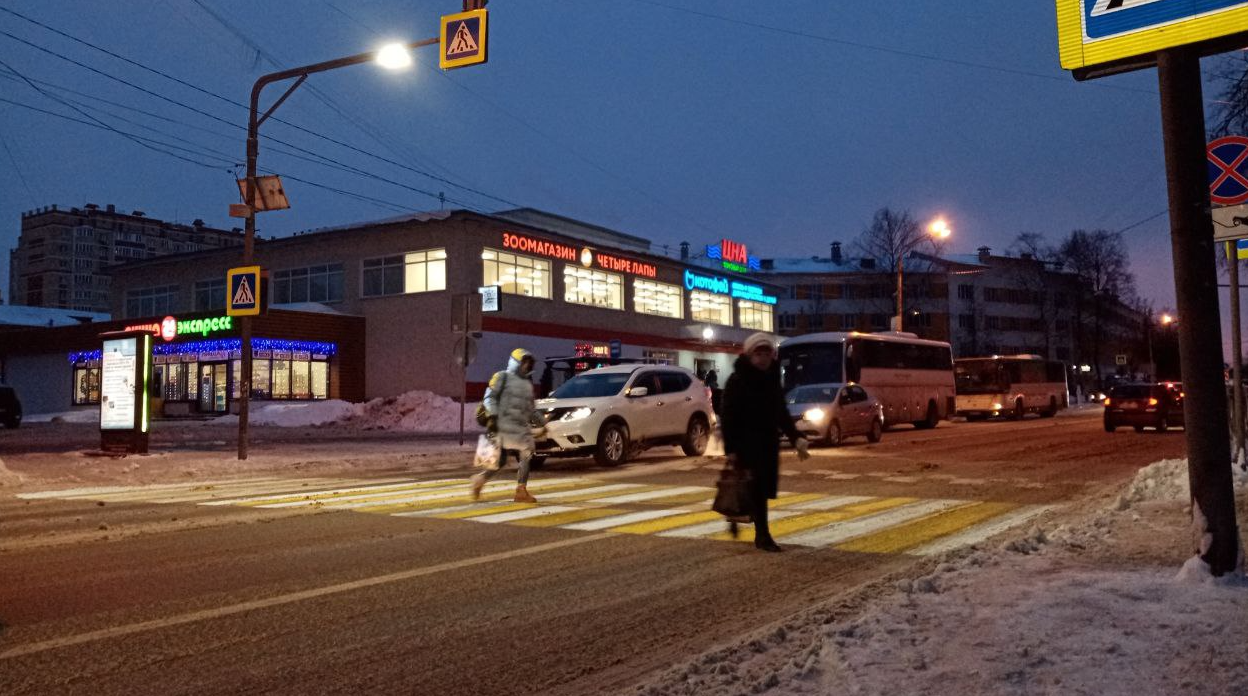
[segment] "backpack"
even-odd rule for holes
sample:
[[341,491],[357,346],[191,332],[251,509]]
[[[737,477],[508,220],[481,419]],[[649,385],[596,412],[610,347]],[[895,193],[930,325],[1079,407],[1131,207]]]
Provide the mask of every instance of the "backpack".
[[[474,415],[475,419],[479,426],[483,427],[487,427],[491,416],[484,404],[484,397],[482,402],[478,404]],[[501,371],[502,378],[499,390],[501,404],[501,394],[505,388],[506,378],[506,371]]]

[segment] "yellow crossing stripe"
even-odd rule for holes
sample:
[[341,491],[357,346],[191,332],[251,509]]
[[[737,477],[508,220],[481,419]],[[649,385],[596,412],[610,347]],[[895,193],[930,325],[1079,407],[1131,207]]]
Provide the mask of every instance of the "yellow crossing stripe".
[[1017,508],[1018,504],[1008,503],[978,502],[898,525],[882,531],[853,539],[834,546],[837,550],[871,553],[895,553],[961,530]]
[[[772,521],[769,525],[772,535],[777,538],[828,525],[861,517],[915,502],[915,498],[900,497],[894,498],[876,499],[858,503],[854,503],[828,511],[796,516]],[[742,525],[739,540],[753,541],[754,534],[752,525]],[[732,540],[731,535],[726,531],[708,537],[719,540]]]
[[[396,502],[386,505],[371,505],[367,507],[355,508],[356,511],[374,513],[390,513],[449,507],[473,502],[470,492],[470,484],[466,481],[457,487],[462,487],[463,493],[459,495],[424,500],[402,501],[403,496],[398,496]],[[529,484],[529,490],[536,496],[540,496],[542,491],[546,492],[588,486],[586,481],[577,481],[548,484]],[[512,497],[514,492],[511,487],[498,487],[493,489],[487,489],[482,492],[480,500],[486,502],[505,500]],[[374,498],[370,502],[381,500],[391,500],[393,496]]]
[[525,509],[535,508],[538,505],[531,503],[513,503],[508,505],[482,507],[463,510],[458,510],[428,515],[428,517],[451,520],[456,519],[466,519],[500,513],[510,512]]
[[627,513],[628,510],[604,508],[584,508],[586,509],[575,510],[512,521],[510,524],[529,527],[551,527],[597,519]]
[[449,483],[445,481],[424,482],[371,487],[362,489],[358,488],[334,492],[323,492],[319,493],[314,491],[293,493],[285,497],[263,497],[251,500],[243,500],[233,504],[243,506],[260,506],[311,501],[332,501],[338,498],[370,495],[374,493],[393,493],[397,495],[409,495],[416,491],[430,491],[438,489],[448,489],[465,484],[459,483]]
[[666,517],[609,528],[603,531],[632,534],[653,534],[668,530],[700,523],[709,522],[723,517],[718,513],[713,511],[703,511],[701,512],[693,512]]

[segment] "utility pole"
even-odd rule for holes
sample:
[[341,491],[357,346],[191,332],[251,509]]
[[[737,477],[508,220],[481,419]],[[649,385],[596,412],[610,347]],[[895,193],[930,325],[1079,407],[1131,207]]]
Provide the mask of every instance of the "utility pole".
[[1223,376],[1220,319],[1205,153],[1206,149],[1199,54],[1193,47],[1185,46],[1160,51],[1157,56],[1177,309],[1182,320],[1179,332],[1180,357],[1185,397],[1186,442],[1197,552],[1217,577],[1237,570],[1240,546],[1236,522]]

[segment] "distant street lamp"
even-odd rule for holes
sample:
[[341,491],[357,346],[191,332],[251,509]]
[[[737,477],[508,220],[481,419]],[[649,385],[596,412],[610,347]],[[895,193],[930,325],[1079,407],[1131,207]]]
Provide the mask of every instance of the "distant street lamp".
[[706,342],[710,342],[714,337],[715,333],[713,327],[707,326],[703,328],[701,333],[702,339]]
[[[439,37],[404,44],[400,43],[389,44],[378,50],[263,75],[256,80],[251,91],[246,152],[245,207],[245,233],[242,266],[248,266],[253,264],[257,194],[258,128],[311,74],[374,61],[385,69],[401,69],[412,65],[410,50],[439,43]],[[249,410],[252,370],[251,339],[252,335],[251,316],[240,316],[241,347],[238,460],[247,460]],[[262,115],[258,115],[260,93],[268,84],[298,78]]]
[[[898,332],[903,331],[903,317],[904,313],[903,302],[903,266],[906,255],[913,251],[923,240],[922,236],[918,236],[908,241],[903,241],[897,250],[896,267],[896,314],[894,318],[894,330]],[[943,240],[949,238],[953,231],[943,218],[937,218],[928,225],[927,232],[934,239]]]
[[1163,313],[1160,318],[1160,323],[1164,326],[1168,326],[1172,324],[1177,323],[1177,319],[1171,315],[1167,313]]

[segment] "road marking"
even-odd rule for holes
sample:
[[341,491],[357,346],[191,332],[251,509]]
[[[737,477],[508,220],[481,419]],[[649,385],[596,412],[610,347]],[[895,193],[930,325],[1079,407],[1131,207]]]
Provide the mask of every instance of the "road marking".
[[685,486],[668,488],[596,499],[595,502],[606,504],[619,504],[652,500],[697,493],[703,495],[710,495],[714,493],[714,489],[702,486]]
[[215,500],[205,504],[218,506],[229,505],[236,505],[262,507],[284,507],[305,504],[310,501],[349,500],[363,499],[380,495],[432,489],[442,489],[464,484],[463,479],[440,479],[429,481],[409,481],[402,483],[368,486],[339,487],[322,490],[312,490],[295,494],[254,496],[241,497],[225,500]]
[[565,529],[584,531],[595,531],[626,524],[676,515],[684,511],[676,509],[658,509],[654,510],[645,510],[617,516],[566,525],[561,528]]
[[559,526],[622,514],[628,511],[623,509],[603,508],[575,508],[567,512],[546,514],[540,517],[535,517],[519,520],[513,523],[519,526],[536,527],[552,527]]
[[[267,509],[275,509],[315,505],[332,509],[349,509],[402,502],[417,502],[465,497],[469,496],[469,481],[459,480],[452,484],[432,488],[423,493],[414,493],[406,491],[390,491],[325,498],[310,496],[305,499],[276,503],[269,503],[254,506]],[[586,479],[550,479],[530,484],[529,488],[540,489],[585,485]],[[485,488],[492,492],[507,490],[515,484],[505,481],[488,483]]]
[[[61,499],[70,499],[90,496],[133,491],[186,488],[187,483],[179,483],[177,484],[155,484],[144,486],[116,486],[94,487],[54,490],[19,494],[15,497],[22,499],[44,499],[48,498]],[[218,485],[231,482],[231,480],[217,480],[219,481],[199,482],[193,485],[205,486],[210,485]],[[267,481],[272,479],[266,478],[252,479],[252,481]]]
[[[824,527],[836,522],[841,522],[866,516],[915,502],[914,498],[887,498],[854,503],[830,511],[805,514],[796,513],[791,517],[777,520],[774,524],[769,525],[773,537],[781,538],[816,528]],[[711,537],[712,539],[729,540],[733,537],[727,532],[722,532]],[[753,541],[752,532],[749,540]]]
[[273,597],[187,613],[123,626],[114,627],[13,647],[0,652],[0,660],[6,660],[56,649],[229,616],[366,588],[423,577],[445,572],[517,558],[603,540],[614,535],[609,532],[567,539],[514,550],[465,559],[332,585],[284,594]]
[[723,519],[719,513],[712,511],[704,511],[700,512],[690,512],[668,517],[611,527],[608,530],[617,533],[640,534],[654,534],[671,529]]
[[1017,508],[1017,503],[977,502],[931,515],[872,534],[859,537],[835,546],[838,550],[871,553],[896,553],[995,517]]
[[791,507],[795,509],[808,510],[826,510],[874,499],[868,496],[834,496],[830,497],[823,497],[814,500],[793,505]]
[[550,514],[570,512],[578,510],[579,508],[568,506],[551,505],[541,506],[530,504],[530,508],[484,515],[472,519],[474,521],[488,523],[500,523],[511,522]]
[[[697,538],[710,537],[725,530],[727,522],[722,516],[717,520],[670,530],[656,534],[656,536],[674,538]],[[769,514],[769,520],[777,520],[800,514],[794,510],[779,510]]]
[[967,501],[953,500],[929,500],[914,502],[844,523],[834,523],[824,527],[786,538],[786,543],[799,545],[820,547],[832,545],[874,532],[915,518],[921,517],[959,505],[964,505]]
[[929,543],[908,549],[906,554],[925,556],[937,554],[975,544],[1017,526],[1021,525],[1042,514],[1058,507],[1049,505],[1027,507],[1001,516],[988,523],[971,527],[963,531],[944,536]]

